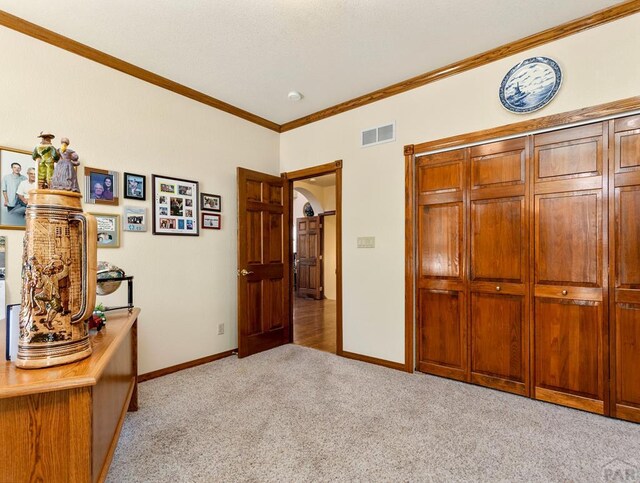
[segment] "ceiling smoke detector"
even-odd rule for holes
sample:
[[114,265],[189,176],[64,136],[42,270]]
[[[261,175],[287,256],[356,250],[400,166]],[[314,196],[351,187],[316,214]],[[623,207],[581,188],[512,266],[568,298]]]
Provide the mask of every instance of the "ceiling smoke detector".
[[303,97],[303,96],[300,92],[296,91],[290,91],[288,94],[288,99],[291,101],[295,101],[293,102],[300,101]]

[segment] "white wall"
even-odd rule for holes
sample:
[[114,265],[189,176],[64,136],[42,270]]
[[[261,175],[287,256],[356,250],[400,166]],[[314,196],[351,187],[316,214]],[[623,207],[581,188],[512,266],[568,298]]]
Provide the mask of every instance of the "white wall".
[[[117,207],[85,206],[85,211],[123,214],[123,204],[151,209],[150,175],[154,173],[200,181],[200,191],[222,195],[222,231],[203,230],[199,237],[155,236],[149,231],[145,233],[122,232],[121,249],[99,249],[98,259],[111,261],[135,276],[135,303],[142,308],[139,326],[139,372],[144,373],[232,349],[237,347],[236,312],[236,165],[278,175],[278,134],[7,29],[0,27],[0,106],[0,145],[32,151],[41,130],[53,130],[56,146],[61,136],[68,136],[83,165],[148,175],[147,202],[125,200]],[[22,242],[24,231],[0,230],[7,238],[8,303],[19,303]],[[217,336],[218,323],[226,323],[225,335]]]
[[[343,159],[343,250],[344,350],[397,362],[404,362],[404,169],[403,146],[470,132],[640,95],[640,14],[631,16],[399,95],[282,134],[280,144],[280,171],[285,172],[322,164],[337,159]],[[502,108],[498,98],[498,88],[503,77],[512,66],[523,59],[539,55],[552,57],[561,65],[565,81],[555,100],[541,111],[524,116],[512,114]],[[397,142],[361,149],[358,144],[361,129],[396,121]],[[360,236],[376,236],[376,249],[356,249],[356,239]]]

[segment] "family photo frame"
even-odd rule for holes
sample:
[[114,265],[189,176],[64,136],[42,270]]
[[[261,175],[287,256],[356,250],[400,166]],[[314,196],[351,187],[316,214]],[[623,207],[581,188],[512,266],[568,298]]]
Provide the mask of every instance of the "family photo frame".
[[210,213],[202,212],[201,215],[201,223],[203,229],[212,229],[221,230],[221,215],[219,214]]
[[118,191],[118,172],[88,167],[84,167],[85,183],[85,188],[84,199],[85,203],[112,205],[116,206],[119,204]]
[[124,186],[123,193],[124,198],[143,201],[146,200],[146,176],[137,174],[130,173],[124,172],[124,178],[123,182]]
[[[26,224],[25,217],[26,206],[28,202],[28,192],[36,186],[36,164],[32,157],[32,153],[12,148],[0,146],[0,179],[2,187],[2,201],[0,205],[0,229],[24,229]],[[32,178],[34,183],[29,183]]]
[[141,208],[128,206],[124,206],[124,210],[123,231],[142,232],[147,232],[147,209],[143,207]]
[[153,235],[172,235],[199,236],[199,183],[194,181],[152,174],[153,202]]
[[120,215],[116,214],[96,213],[90,213],[96,218],[97,226],[97,248],[118,248],[120,245]]
[[207,211],[217,212],[221,212],[221,196],[219,195],[209,194],[205,193],[201,193],[201,209]]

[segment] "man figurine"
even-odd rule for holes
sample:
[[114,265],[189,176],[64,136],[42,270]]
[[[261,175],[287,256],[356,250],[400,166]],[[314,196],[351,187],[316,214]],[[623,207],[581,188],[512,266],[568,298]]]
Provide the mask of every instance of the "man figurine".
[[60,155],[56,148],[51,143],[51,141],[55,136],[43,130],[38,137],[41,138],[40,144],[34,148],[32,158],[37,162],[37,185],[39,189],[49,188],[53,176],[55,163],[59,160]]
[[16,162],[11,164],[12,172],[2,178],[2,193],[4,200],[4,204],[7,208],[7,210],[11,211],[15,208],[18,201],[17,190],[22,181],[27,178],[21,174],[21,165]]
[[17,201],[15,207],[10,213],[24,215],[28,204],[29,191],[37,187],[36,182],[35,168],[32,167],[27,169],[27,179],[23,180],[18,187],[16,192],[18,200]]

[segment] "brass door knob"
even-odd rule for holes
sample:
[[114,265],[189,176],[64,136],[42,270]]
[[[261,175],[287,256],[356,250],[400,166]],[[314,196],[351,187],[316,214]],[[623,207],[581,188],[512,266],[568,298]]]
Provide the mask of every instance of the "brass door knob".
[[245,269],[242,269],[237,271],[238,275],[246,276],[254,273],[253,271],[249,271]]

